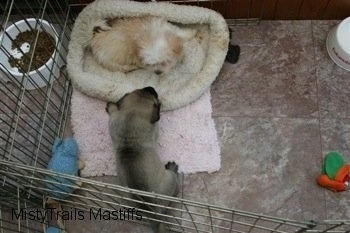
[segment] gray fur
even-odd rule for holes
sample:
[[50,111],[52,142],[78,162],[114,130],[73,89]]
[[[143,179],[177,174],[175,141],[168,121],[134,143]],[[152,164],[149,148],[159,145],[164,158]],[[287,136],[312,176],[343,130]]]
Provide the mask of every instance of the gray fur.
[[[174,162],[169,163],[165,166],[162,164],[155,149],[157,127],[156,123],[159,119],[159,115],[160,105],[157,94],[153,88],[148,87],[143,89],[139,89],[127,94],[116,103],[108,103],[106,109],[109,114],[109,131],[116,151],[117,167],[118,176],[122,185],[135,189],[171,196],[175,196],[179,190],[177,166]],[[161,201],[158,199],[148,199],[147,201],[163,205],[168,205],[167,201]],[[164,224],[158,224],[155,228],[155,232],[165,232],[165,228]],[[151,210],[159,213],[163,213],[165,209],[159,208],[148,208]]]

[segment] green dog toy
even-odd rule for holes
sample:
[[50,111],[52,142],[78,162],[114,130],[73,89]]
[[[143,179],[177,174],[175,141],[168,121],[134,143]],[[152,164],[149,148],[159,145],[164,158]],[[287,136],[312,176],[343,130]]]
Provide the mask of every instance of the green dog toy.
[[341,154],[336,152],[329,152],[325,157],[322,170],[322,174],[317,177],[317,183],[321,186],[329,189],[335,192],[344,191],[348,188],[350,180],[350,164],[345,164],[345,162]]

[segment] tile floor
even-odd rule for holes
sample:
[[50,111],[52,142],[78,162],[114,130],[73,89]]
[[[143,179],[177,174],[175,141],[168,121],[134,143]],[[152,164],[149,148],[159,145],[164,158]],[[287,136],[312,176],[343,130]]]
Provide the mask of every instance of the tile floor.
[[185,177],[184,197],[223,205],[234,208],[288,218],[303,220],[342,219],[350,219],[350,201],[348,192],[334,193],[317,186],[315,179],[321,169],[323,155],[333,150],[343,153],[346,161],[350,161],[350,106],[350,72],[343,70],[335,65],[328,56],[325,45],[327,34],[338,21],[263,21],[257,26],[233,28],[233,42],[241,46],[241,56],[238,64],[225,64],[212,89],[213,116],[217,127],[222,153],[222,170],[213,174],[196,174]]

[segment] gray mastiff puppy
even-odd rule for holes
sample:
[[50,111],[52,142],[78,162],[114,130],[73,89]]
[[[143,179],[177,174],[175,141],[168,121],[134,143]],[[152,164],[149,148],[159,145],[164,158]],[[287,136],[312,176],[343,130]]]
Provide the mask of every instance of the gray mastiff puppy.
[[[131,188],[171,196],[176,196],[179,190],[179,180],[178,167],[175,162],[169,162],[164,166],[161,162],[159,157],[155,149],[157,130],[156,124],[160,117],[160,103],[157,92],[151,87],[141,88],[125,95],[115,103],[108,102],[106,109],[109,115],[109,132],[113,142],[116,155],[118,176],[122,185]],[[170,202],[153,198],[134,196],[136,199],[161,205],[166,207]],[[165,213],[165,208],[147,205],[141,207],[156,213]],[[154,232],[165,232],[165,225],[158,223],[153,225]],[[152,216],[150,217],[162,220],[160,216]]]

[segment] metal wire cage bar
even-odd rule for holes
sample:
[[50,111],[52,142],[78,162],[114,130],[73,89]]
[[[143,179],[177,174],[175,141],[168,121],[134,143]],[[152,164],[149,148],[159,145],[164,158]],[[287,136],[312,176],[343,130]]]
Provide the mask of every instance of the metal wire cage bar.
[[[349,232],[350,228],[350,221],[342,220],[318,223],[316,222],[303,222],[290,220],[232,209],[227,208],[200,202],[171,197],[130,189],[120,186],[52,172],[45,169],[37,168],[8,161],[1,161],[0,166],[8,169],[0,169],[0,175],[7,176],[8,181],[15,183],[11,197],[7,197],[7,203],[2,205],[2,211],[7,210],[7,213],[12,213],[12,220],[14,211],[19,212],[21,208],[26,210],[36,208],[42,211],[48,193],[56,192],[59,193],[64,193],[64,189],[60,190],[62,184],[47,177],[63,177],[72,181],[71,187],[77,190],[67,199],[54,198],[54,195],[50,197],[60,202],[67,211],[80,212],[95,218],[100,218],[104,214],[122,210],[126,213],[131,209],[135,208],[139,213],[143,220],[147,220],[153,222],[164,222],[172,232],[232,232],[236,233],[255,232],[273,232],[278,233],[301,232],[332,232],[336,233]],[[161,200],[171,203],[169,206],[153,204],[154,202],[146,201],[150,198]],[[129,211],[128,219],[138,225],[145,224],[136,219],[136,215],[131,216]],[[164,215],[154,211],[156,208],[163,208],[168,210]],[[58,185],[53,189],[50,189],[48,184]],[[77,217],[72,215],[69,220]],[[12,221],[5,220],[4,224]],[[28,220],[21,216],[23,221]],[[46,219],[42,224],[47,223]],[[86,217],[81,217],[81,221]],[[41,222],[37,220],[37,225]]]

